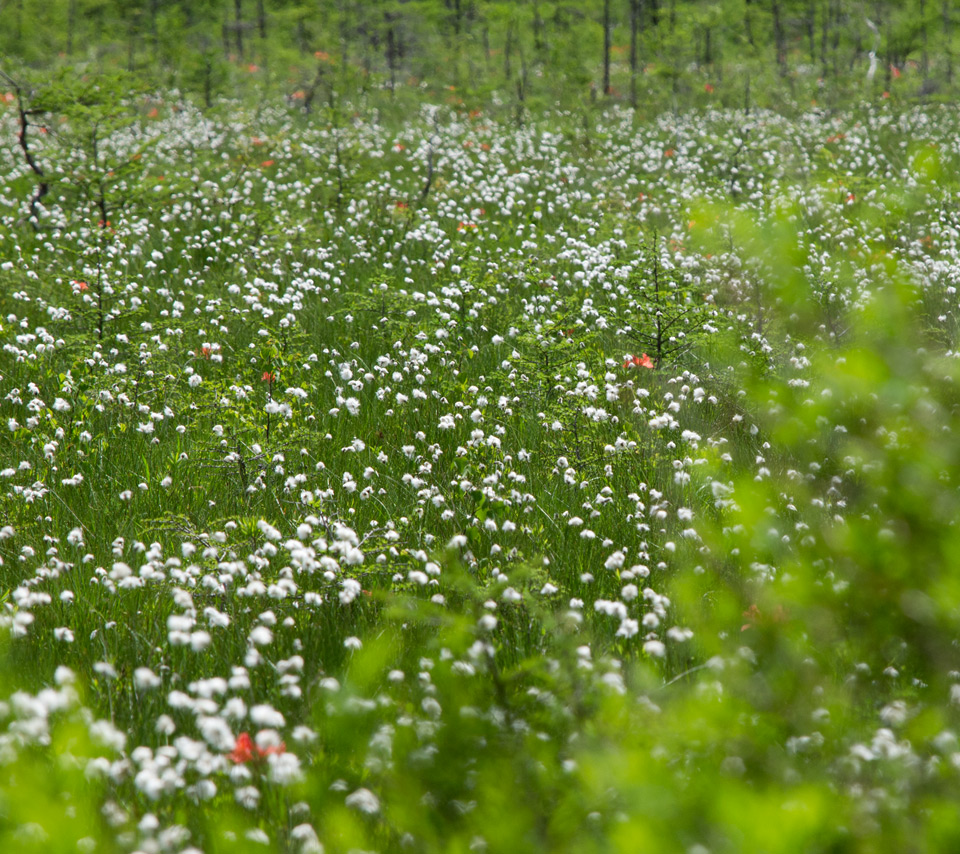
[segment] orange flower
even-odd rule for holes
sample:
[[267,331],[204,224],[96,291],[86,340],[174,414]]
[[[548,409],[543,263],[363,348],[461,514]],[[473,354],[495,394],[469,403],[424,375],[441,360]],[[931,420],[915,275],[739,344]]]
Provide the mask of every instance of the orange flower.
[[72,280],[71,283],[72,285],[76,286],[77,290],[81,292],[89,290],[89,286],[85,281]]
[[209,346],[205,345],[201,347],[201,354],[202,358],[206,359],[210,359],[212,351]]
[[272,385],[276,381],[276,377],[275,373],[265,371],[262,376],[262,381],[268,383],[268,385]]
[[760,626],[768,626],[776,624],[782,624],[788,621],[789,615],[782,605],[778,605],[773,609],[772,613],[763,614],[756,604],[751,604],[747,611],[742,612],[742,616],[746,618],[746,622],[741,626],[741,632]]
[[714,87],[713,85],[709,83],[705,83],[704,87],[704,91],[709,94],[712,94],[714,91]]
[[641,357],[631,356],[622,364],[624,369],[639,367],[650,369],[654,368],[653,362],[645,352]]
[[234,749],[227,757],[236,764],[241,764],[256,760],[260,760],[272,754],[280,754],[285,752],[285,743],[281,742],[280,745],[261,748],[256,744],[247,732],[243,732],[237,738]]
[[748,610],[743,612],[742,615],[748,621],[741,626],[741,632],[745,631],[754,627],[755,623],[760,619],[760,612],[756,604],[751,604]]
[[274,165],[275,161],[272,159],[268,159],[261,162],[261,168],[268,168]]

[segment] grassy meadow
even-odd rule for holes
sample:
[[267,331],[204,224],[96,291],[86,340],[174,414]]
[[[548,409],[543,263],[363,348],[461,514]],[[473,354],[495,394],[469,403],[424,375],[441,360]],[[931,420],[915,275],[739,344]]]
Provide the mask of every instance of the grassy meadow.
[[701,86],[689,109],[636,111],[616,100],[540,106],[399,82],[387,89],[300,91],[223,99],[211,109],[174,89],[131,89],[128,77],[66,75],[31,100],[11,89],[0,108],[0,705],[0,850],[7,852],[665,852],[928,852],[960,847],[960,491],[960,298],[960,111],[893,92],[826,108],[805,98],[768,110]]

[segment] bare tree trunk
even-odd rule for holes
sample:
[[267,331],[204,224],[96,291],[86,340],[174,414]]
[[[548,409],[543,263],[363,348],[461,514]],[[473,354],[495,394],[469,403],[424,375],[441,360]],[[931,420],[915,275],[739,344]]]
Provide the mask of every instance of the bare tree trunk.
[[774,38],[776,49],[778,66],[781,77],[785,76],[787,72],[786,54],[785,39],[781,13],[781,6],[779,0],[772,0],[772,11],[774,34]]
[[348,66],[348,61],[349,33],[347,17],[347,7],[344,0],[340,0],[338,4],[338,12],[339,34],[341,53],[341,73],[345,73]]
[[952,83],[953,79],[953,54],[951,48],[952,29],[951,24],[951,16],[950,12],[952,0],[943,0],[942,7],[942,28],[944,36],[944,49],[946,69],[946,78],[948,83]]
[[244,55],[243,36],[242,7],[242,0],[234,0],[235,22],[235,43],[238,56],[238,60],[242,61]]
[[842,10],[840,0],[834,0],[833,9],[834,26],[832,32],[832,56],[833,74],[835,80],[839,75],[839,60],[840,30]]
[[922,49],[921,64],[921,68],[925,81],[928,75],[929,69],[928,38],[928,30],[926,20],[926,0],[920,0],[919,5],[919,9],[921,28]]
[[23,0],[17,0],[14,31],[15,35],[15,42],[19,50],[21,46],[22,38]]
[[298,49],[301,55],[305,55],[309,52],[306,33],[306,17],[301,15],[297,18],[296,34]]
[[76,25],[77,9],[77,0],[70,0],[68,7],[66,52],[67,57],[71,57],[73,53],[74,35]]
[[816,0],[808,0],[806,21],[805,21],[808,39],[810,62],[812,64],[816,62],[816,39],[815,34]]
[[545,50],[545,44],[543,34],[544,27],[542,18],[540,14],[539,0],[533,0],[533,26],[534,44],[536,52],[540,54]]
[[611,41],[610,0],[604,0],[603,9],[603,27],[604,31],[603,48],[604,52],[603,63],[603,93],[608,96],[611,92],[610,73]]
[[207,110],[211,109],[212,105],[212,59],[209,53],[204,53],[204,103]]
[[630,89],[631,106],[636,109],[638,104],[637,81],[639,66],[639,34],[641,7],[642,0],[630,0],[630,70],[631,74]]
[[745,0],[744,17],[744,29],[747,40],[751,48],[756,48],[753,31],[752,16],[751,5],[752,7],[752,0]]
[[135,71],[136,43],[137,34],[135,13],[131,13],[128,30],[127,70],[131,72]]
[[259,38],[263,41],[265,41],[267,36],[267,21],[265,9],[264,0],[257,0],[257,14]]
[[828,75],[828,46],[830,17],[829,10],[829,0],[825,0],[821,7],[821,42],[820,47],[821,77],[825,80]]
[[392,14],[387,13],[385,17],[387,25],[385,50],[389,74],[389,81],[391,96],[395,92],[396,82],[396,40]]

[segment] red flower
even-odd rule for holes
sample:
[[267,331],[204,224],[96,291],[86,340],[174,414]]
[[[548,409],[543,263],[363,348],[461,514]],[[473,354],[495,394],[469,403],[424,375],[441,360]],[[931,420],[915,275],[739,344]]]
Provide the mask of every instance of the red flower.
[[741,632],[745,631],[754,627],[755,623],[760,619],[761,615],[759,610],[756,604],[751,604],[748,610],[743,612],[742,615],[748,621],[743,625],[741,627]]
[[705,83],[704,88],[705,92],[711,95],[714,91],[714,87],[713,85],[709,83]]
[[285,743],[281,741],[280,745],[261,748],[256,744],[247,732],[243,732],[237,738],[234,749],[227,757],[236,764],[241,764],[256,760],[260,760],[272,754],[280,754],[285,752]]
[[261,168],[268,168],[274,165],[275,161],[272,159],[268,159],[261,162]]
[[641,367],[649,369],[654,369],[654,364],[645,352],[641,357],[631,356],[623,363],[623,368],[626,369],[636,367]]
[[784,609],[782,605],[777,605],[774,609],[772,613],[763,614],[756,604],[751,604],[747,611],[742,612],[742,616],[746,618],[746,622],[741,626],[741,632],[751,629],[757,626],[767,626],[785,623],[789,618],[788,612]]
[[234,750],[227,757],[235,763],[246,763],[254,758],[255,745],[247,732],[240,734],[237,738]]
[[210,359],[212,351],[212,349],[208,346],[205,345],[201,347],[201,354],[202,358],[206,359]]
[[273,372],[265,371],[262,376],[262,381],[272,385],[276,380],[276,376]]
[[77,287],[78,290],[82,292],[89,290],[89,286],[86,282],[82,281],[72,280],[71,284]]

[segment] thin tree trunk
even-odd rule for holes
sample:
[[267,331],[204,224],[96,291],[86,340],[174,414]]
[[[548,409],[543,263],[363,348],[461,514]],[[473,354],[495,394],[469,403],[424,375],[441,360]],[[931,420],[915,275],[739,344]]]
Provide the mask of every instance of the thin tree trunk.
[[259,36],[262,41],[265,41],[267,37],[267,21],[264,0],[257,0],[257,10],[258,30]]
[[339,33],[341,52],[341,73],[345,75],[348,65],[349,30],[348,27],[346,4],[343,0],[338,3],[338,13]]
[[603,48],[604,52],[603,65],[603,93],[608,96],[611,92],[610,71],[611,47],[610,1],[611,0],[604,0],[603,11],[603,25],[604,31]]
[[242,32],[243,28],[242,15],[242,0],[234,0],[235,22],[235,41],[238,57],[238,61],[242,61],[244,55],[243,36]]
[[920,0],[919,5],[919,9],[921,29],[922,48],[921,63],[921,69],[925,81],[928,77],[929,67],[928,40],[928,30],[926,20],[926,0]]
[[17,0],[14,32],[15,34],[15,43],[19,49],[21,47],[22,37],[23,0]]
[[544,51],[545,45],[543,35],[543,21],[540,13],[539,0],[533,0],[533,30],[535,51],[539,54]]
[[73,53],[74,35],[76,25],[77,9],[77,0],[70,0],[68,7],[67,32],[66,52],[67,57],[71,57]]
[[787,72],[786,54],[785,39],[781,13],[781,6],[779,0],[773,0],[772,5],[772,11],[774,34],[774,38],[777,56],[777,60],[781,77],[785,76]]
[[820,48],[821,76],[824,80],[827,78],[829,69],[828,64],[828,49],[829,27],[830,18],[829,11],[829,1],[825,0],[821,7],[821,41]]
[[396,80],[396,39],[392,16],[388,14],[386,18],[387,23],[386,42],[385,48],[389,74],[389,81],[391,96],[395,92]]
[[831,40],[831,45],[833,56],[833,79],[836,80],[840,75],[840,16],[841,12],[840,5],[840,0],[834,0],[833,7],[833,37]]
[[131,73],[135,71],[136,41],[137,31],[136,33],[135,16],[131,14],[128,30],[127,70]]
[[950,11],[952,0],[943,0],[942,7],[942,29],[944,36],[944,48],[946,71],[946,78],[948,83],[952,83],[953,79],[953,56],[951,48],[952,30],[951,24],[952,24]]
[[630,89],[631,106],[636,109],[638,104],[637,81],[639,65],[639,31],[641,7],[642,0],[630,0],[630,70],[631,74]]

